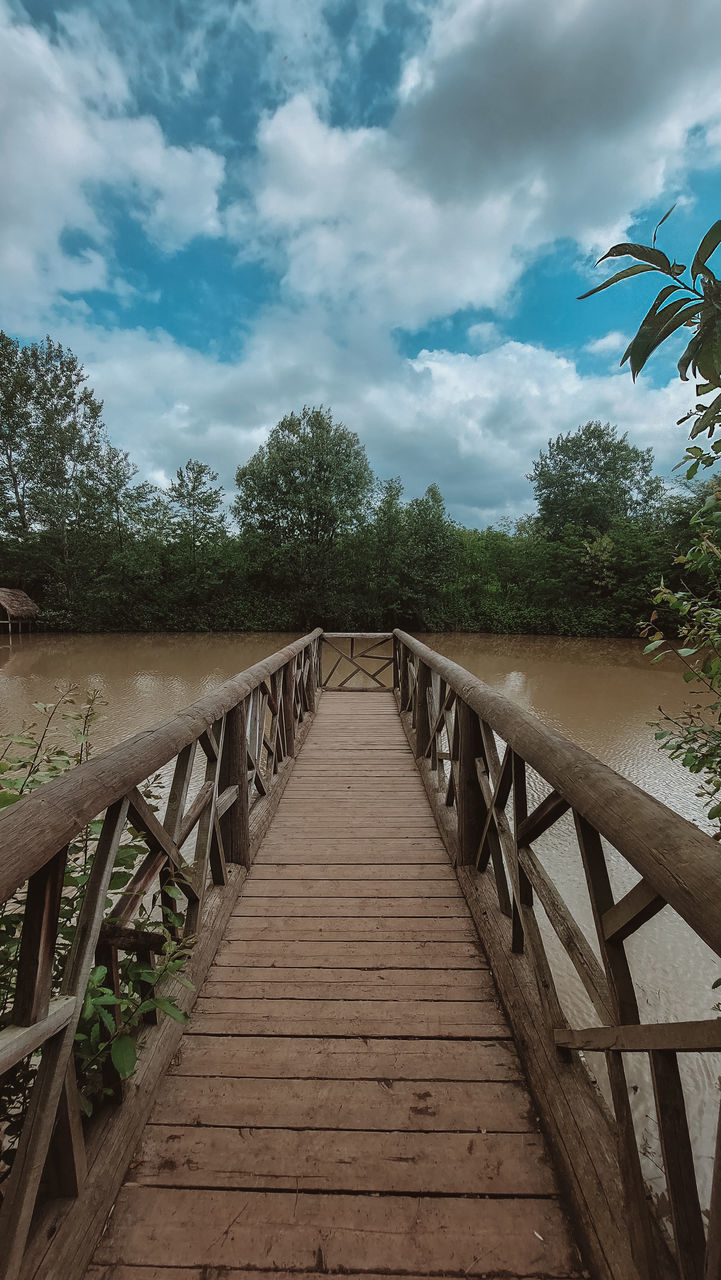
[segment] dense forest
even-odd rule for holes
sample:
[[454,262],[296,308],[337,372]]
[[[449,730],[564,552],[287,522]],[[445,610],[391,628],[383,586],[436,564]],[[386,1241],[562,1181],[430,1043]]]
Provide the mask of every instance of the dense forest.
[[438,486],[430,485],[423,497],[405,500],[401,479],[377,480],[359,438],[321,407],[289,413],[236,475],[236,493],[228,500],[209,465],[190,458],[166,490],[139,481],[131,458],[108,441],[99,403],[73,353],[50,339],[24,347],[0,332],[0,585],[23,588],[40,604],[45,626],[82,630],[293,630],[317,624],[336,629],[446,629],[582,635],[632,635],[650,611],[650,596],[662,575],[673,585],[680,571],[672,562],[688,537],[688,520],[700,501],[693,492],[671,491],[655,476],[652,452],[635,448],[617,428],[592,421],[555,439],[528,467],[538,513],[501,527],[465,529],[449,517]]

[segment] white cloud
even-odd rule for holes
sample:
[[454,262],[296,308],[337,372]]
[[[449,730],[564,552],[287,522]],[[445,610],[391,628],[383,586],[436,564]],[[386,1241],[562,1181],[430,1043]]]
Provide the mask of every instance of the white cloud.
[[[309,99],[300,94],[262,122],[258,133],[259,161],[255,202],[257,243],[269,243],[269,253],[286,261],[285,287],[293,295],[371,314],[385,329],[397,325],[417,328],[432,316],[445,314],[468,305],[501,305],[511,282],[521,273],[522,263],[514,247],[526,224],[525,215],[516,211],[514,194],[500,190],[474,201],[442,203],[405,171],[403,150],[389,132],[376,128],[342,130],[326,125]],[[248,234],[247,210],[240,226]]]
[[613,330],[600,337],[589,342],[583,348],[588,354],[607,356],[618,355],[619,360],[627,345],[628,339],[619,330]]
[[165,334],[137,331],[112,334],[80,327],[65,336],[84,362],[92,384],[105,403],[105,419],[114,442],[128,449],[144,475],[158,482],[194,455],[209,463],[232,491],[235,471],[255,450],[282,415],[307,403],[330,405],[336,417],[358,433],[379,476],[400,474],[410,495],[422,492],[430,482],[438,482],[451,510],[467,523],[483,525],[532,508],[532,493],[525,473],[548,439],[596,418],[617,424],[638,447],[654,447],[659,471],[667,474],[683,450],[684,432],[673,424],[687,406],[688,389],[676,381],[655,390],[641,377],[634,387],[628,374],[583,376],[571,360],[530,344],[507,342],[478,356],[427,350],[411,361],[400,357],[389,344],[376,345],[371,337],[351,350],[320,308],[293,318],[280,311],[267,313],[238,362],[225,363],[180,346]]
[[482,321],[469,326],[467,333],[467,340],[470,346],[475,348],[486,347],[492,345],[498,345],[500,338],[500,331],[498,326],[492,321]]
[[[206,148],[169,146],[154,118],[134,114],[125,74],[91,22],[66,19],[65,30],[56,41],[26,23],[13,20],[6,5],[0,2],[0,169],[7,179],[0,186],[0,277],[3,283],[4,323],[26,333],[44,322],[49,308],[62,295],[114,288],[117,270],[108,226],[96,212],[95,195],[105,187],[123,200],[131,195],[134,214],[161,248],[172,251],[197,234],[214,235],[219,231],[217,203],[225,162]],[[69,232],[84,237],[81,252],[72,252],[66,240]]]
[[621,237],[636,212],[682,179],[687,159],[696,166],[721,160],[721,33],[716,0],[695,0],[685,17],[684,40],[696,51],[693,59],[675,60],[671,74],[660,74],[679,33],[675,0],[636,0],[630,11],[624,0],[582,0],[549,8],[528,0],[447,0],[436,7],[426,47],[409,58],[400,77],[397,114],[385,128],[335,128],[326,121],[318,95],[298,92],[260,122],[257,169],[253,176],[254,200],[232,211],[228,232],[285,266],[284,284],[290,295],[335,306],[351,305],[384,325],[414,327],[468,306],[507,308],[514,285],[539,249],[561,238],[573,239],[585,252]]

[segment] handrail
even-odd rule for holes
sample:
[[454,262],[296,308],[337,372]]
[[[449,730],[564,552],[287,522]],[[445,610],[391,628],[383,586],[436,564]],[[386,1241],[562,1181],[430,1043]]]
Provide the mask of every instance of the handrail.
[[[719,847],[712,838],[469,673],[400,629],[394,633],[394,685],[402,720],[441,832],[488,954],[538,1105],[566,1178],[598,1272],[608,1280],[656,1280],[673,1275],[685,1280],[712,1280],[721,1265],[721,1120],[706,1233],[701,1209],[678,1054],[721,1049],[721,1020],[642,1022],[626,941],[668,904],[721,956],[721,912],[718,905]],[[627,1053],[647,1054],[653,1088],[653,1101],[676,1253],[672,1260],[648,1204],[624,1059]],[[593,948],[564,899],[562,876],[550,877],[533,844],[570,813],[594,919],[597,946]],[[540,905],[594,1007],[599,1023],[585,1028],[570,1027],[558,995],[536,904]],[[578,1051],[604,1052],[615,1120],[611,1127]],[[613,891],[604,839],[643,877],[617,901]],[[533,782],[529,769],[552,789],[529,813]],[[609,1208],[609,1179],[622,1183],[623,1201]]]
[[68,774],[50,782],[24,799],[21,804],[5,809],[1,820],[2,854],[0,861],[0,902],[7,898],[106,806],[113,803],[160,769],[208,728],[322,635],[322,628],[317,629],[233,677],[177,713],[92,758]]
[[717,841],[573,742],[459,666],[401,630],[394,631],[396,638],[440,677],[478,715],[484,719],[534,769],[605,837],[662,897],[672,906],[711,948],[721,955],[721,914],[718,908],[719,859],[721,855]]

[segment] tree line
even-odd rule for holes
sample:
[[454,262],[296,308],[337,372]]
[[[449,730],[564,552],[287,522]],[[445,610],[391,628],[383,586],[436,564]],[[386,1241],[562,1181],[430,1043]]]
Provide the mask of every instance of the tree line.
[[592,421],[548,443],[528,472],[538,514],[484,530],[464,528],[449,516],[439,488],[432,484],[422,497],[406,500],[400,478],[376,479],[359,438],[321,406],[287,414],[270,433],[267,441],[236,474],[236,493],[228,505],[216,473],[202,460],[189,459],[166,490],[139,480],[132,459],[108,440],[101,406],[74,354],[49,338],[25,347],[0,332],[0,584],[22,588],[40,604],[45,625],[76,630],[295,630],[319,624],[332,629],[462,630],[581,635],[632,635],[649,610],[649,600],[662,574],[670,585],[681,580],[672,560],[682,550],[698,495],[668,489],[654,473],[652,451],[637,449],[613,426]]

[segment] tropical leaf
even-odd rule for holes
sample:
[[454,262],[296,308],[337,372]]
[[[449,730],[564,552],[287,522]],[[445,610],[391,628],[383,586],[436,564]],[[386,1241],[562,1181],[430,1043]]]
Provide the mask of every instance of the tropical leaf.
[[686,299],[677,299],[654,315],[647,325],[642,325],[624,354],[621,364],[629,360],[634,381],[654,350],[679,327],[697,316],[701,306],[701,302],[686,305]]
[[708,259],[721,242],[721,220],[719,220],[707,231],[699,245],[693,260],[691,268],[691,274],[693,281],[701,273]]
[[680,378],[684,381],[688,381],[688,372],[690,367],[695,374],[695,359],[702,346],[703,338],[701,333],[697,331],[691,339],[680,359],[677,366],[679,371]]
[[656,225],[652,239],[652,247],[655,247],[657,235],[658,231],[665,221],[667,220],[674,210],[676,206],[676,201],[674,203],[668,211],[667,211]]
[[704,410],[696,420],[690,432],[691,439],[695,438],[718,422],[721,417],[721,393],[714,398],[714,400]]
[[599,285],[579,296],[577,300],[583,300],[617,283],[622,280],[635,275],[646,272],[656,270],[653,266],[645,264],[637,264],[620,271]]
[[671,263],[666,254],[654,247],[629,242],[625,242],[613,246],[598,261],[596,265],[610,257],[633,256],[641,262],[648,263],[664,273],[671,274]]

